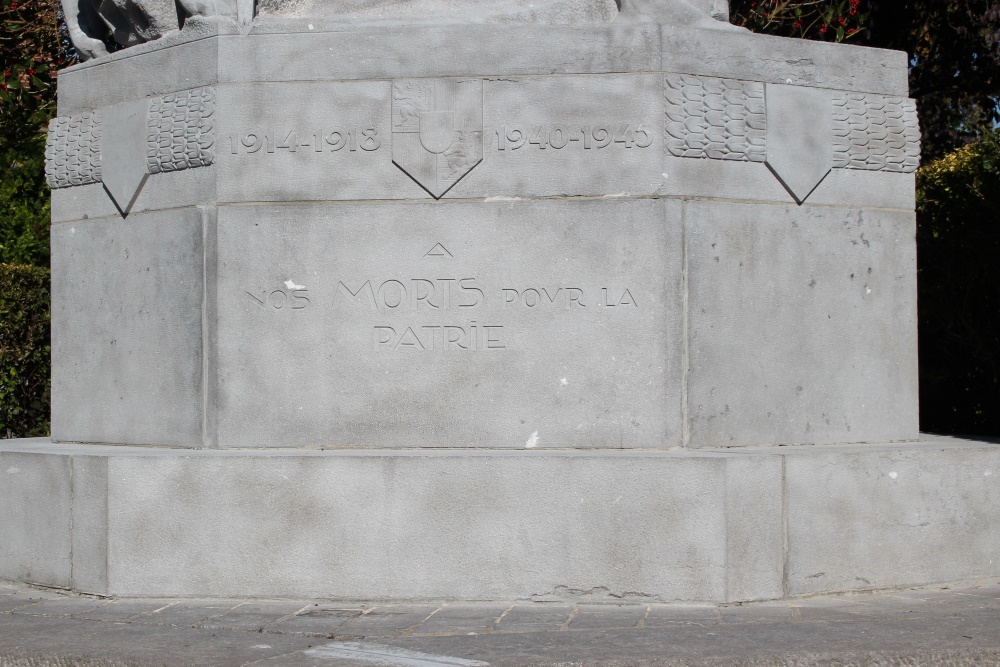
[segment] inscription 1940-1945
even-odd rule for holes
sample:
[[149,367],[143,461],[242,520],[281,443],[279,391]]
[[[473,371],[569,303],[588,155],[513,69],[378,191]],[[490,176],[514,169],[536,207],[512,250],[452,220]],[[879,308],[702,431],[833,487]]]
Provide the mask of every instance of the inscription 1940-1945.
[[[319,297],[315,290],[288,280],[280,288],[246,291],[248,306],[265,311],[301,312],[326,305],[342,316],[410,312],[417,315],[450,312],[471,314],[492,305],[497,308],[488,316],[500,318],[504,312],[565,311],[617,308],[639,308],[629,287],[603,287],[588,292],[584,288],[559,285],[487,288],[475,277],[449,278],[434,278],[339,280],[326,297]],[[395,323],[380,322],[371,325],[372,349],[376,351],[418,350],[435,351],[487,351],[511,349],[511,342],[505,334],[505,326],[499,323],[458,317],[454,323],[427,322]]]

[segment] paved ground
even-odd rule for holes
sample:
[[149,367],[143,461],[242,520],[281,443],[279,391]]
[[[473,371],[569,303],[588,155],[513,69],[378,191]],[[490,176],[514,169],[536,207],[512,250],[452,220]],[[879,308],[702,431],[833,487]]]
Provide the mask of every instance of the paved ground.
[[773,665],[1000,665],[1000,580],[958,586],[739,605],[606,604],[549,602],[413,604],[347,603],[318,601],[102,599],[69,595],[0,582],[0,667],[282,666],[295,667],[499,667],[557,665],[618,666]]

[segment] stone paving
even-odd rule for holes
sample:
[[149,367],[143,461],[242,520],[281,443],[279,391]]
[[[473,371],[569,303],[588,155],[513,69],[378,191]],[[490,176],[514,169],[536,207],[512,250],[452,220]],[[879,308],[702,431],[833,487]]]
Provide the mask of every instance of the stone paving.
[[952,587],[822,597],[740,605],[614,603],[605,601],[396,603],[269,600],[100,599],[0,582],[0,665],[239,665],[340,666],[376,664],[405,667],[461,667],[574,664],[620,665],[783,664],[1000,664],[1000,582],[993,581]]

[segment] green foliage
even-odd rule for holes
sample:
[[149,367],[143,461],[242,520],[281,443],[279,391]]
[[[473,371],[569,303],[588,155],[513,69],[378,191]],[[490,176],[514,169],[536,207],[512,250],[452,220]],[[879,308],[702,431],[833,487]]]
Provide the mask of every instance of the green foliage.
[[1000,130],[995,130],[979,140],[919,169],[917,176],[919,328],[920,338],[921,428],[928,431],[1000,435],[1000,270],[996,261],[1000,254]]
[[0,0],[0,57],[3,69],[0,79],[0,263],[49,265],[49,191],[44,178],[44,153],[46,124],[55,112],[55,71],[74,62],[75,56],[59,24],[59,0]]
[[0,437],[32,437],[48,435],[49,426],[50,382],[49,374],[50,358],[50,274],[47,268],[0,264]]
[[0,263],[47,266],[49,261],[49,221],[50,215],[49,190],[44,177],[44,135],[37,134],[25,141],[12,145],[0,136]]
[[861,0],[735,0],[731,5],[732,22],[757,32],[793,37],[840,42],[858,36],[866,24],[869,14]]
[[0,133],[5,139],[22,138],[35,132],[50,118],[54,110],[56,71],[75,62],[75,55],[66,38],[65,29],[59,20],[60,5],[58,0],[0,0],[0,22],[4,28],[0,32],[0,59],[3,69],[0,79]]

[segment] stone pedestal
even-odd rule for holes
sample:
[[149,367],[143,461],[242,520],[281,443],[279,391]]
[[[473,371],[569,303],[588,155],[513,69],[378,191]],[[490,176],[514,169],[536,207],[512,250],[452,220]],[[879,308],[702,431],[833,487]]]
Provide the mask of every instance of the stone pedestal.
[[0,504],[0,577],[119,596],[318,597],[352,599],[559,599],[685,601],[759,600],[834,591],[883,588],[1000,576],[996,555],[1000,546],[1000,445],[937,438],[904,445],[825,445],[673,451],[333,450],[202,450],[62,444],[29,440],[0,442]]
[[[662,599],[743,600],[995,574],[996,567],[980,557],[995,547],[995,531],[951,559],[943,546],[996,522],[995,451],[989,446],[906,444],[918,440],[913,172],[918,164],[919,132],[902,53],[650,23],[574,26],[512,25],[338,26],[290,20],[258,21],[246,36],[233,24],[192,22],[181,33],[63,71],[49,145],[49,176],[53,189],[53,441],[4,449],[4,466],[30,471],[53,484],[51,561],[32,561],[33,546],[15,547],[6,576],[110,594],[491,598],[601,595]],[[953,526],[923,531],[961,508],[974,513]]]

